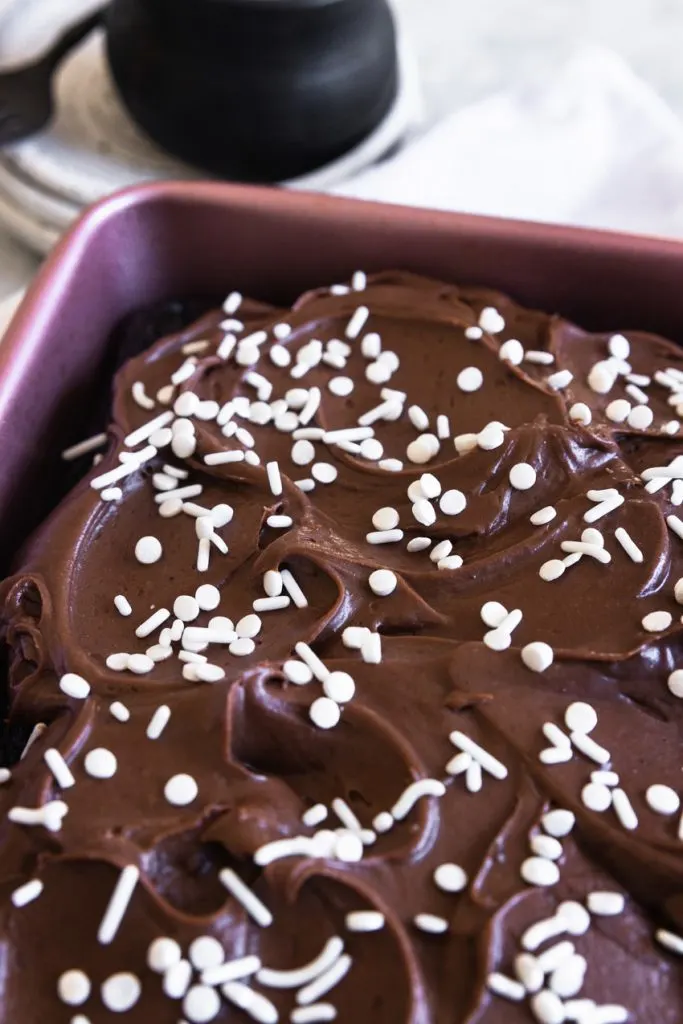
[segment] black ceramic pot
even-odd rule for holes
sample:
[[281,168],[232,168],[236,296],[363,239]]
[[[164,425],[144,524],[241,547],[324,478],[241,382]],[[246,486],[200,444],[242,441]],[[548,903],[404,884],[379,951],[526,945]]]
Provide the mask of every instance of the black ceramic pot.
[[387,114],[396,96],[398,75],[395,28],[387,0],[113,0],[107,18],[109,59],[116,85],[133,118],[164,149],[191,163],[226,178],[253,181],[277,181],[304,174],[342,155],[365,138]]

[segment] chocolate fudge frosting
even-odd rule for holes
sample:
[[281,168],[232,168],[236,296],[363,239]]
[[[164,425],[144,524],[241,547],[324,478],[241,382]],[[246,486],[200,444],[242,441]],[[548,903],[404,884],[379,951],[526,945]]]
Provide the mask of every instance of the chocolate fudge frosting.
[[1,1024],[170,1024],[220,1021],[364,1024],[609,1024],[683,1020],[683,825],[681,802],[683,503],[683,355],[674,343],[640,332],[593,334],[489,290],[456,287],[395,271],[367,278],[359,271],[350,284],[309,292],[285,312],[230,294],[222,308],[128,361],[116,376],[111,427],[65,457],[102,448],[84,478],[33,538],[0,595],[10,663],[10,736],[18,755],[0,776]]

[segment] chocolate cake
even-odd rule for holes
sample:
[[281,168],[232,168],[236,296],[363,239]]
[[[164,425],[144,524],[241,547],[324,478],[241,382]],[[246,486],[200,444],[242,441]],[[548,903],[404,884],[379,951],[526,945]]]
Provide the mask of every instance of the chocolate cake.
[[683,819],[681,813],[683,534],[683,354],[675,343],[635,330],[596,334],[487,289],[449,285],[398,272],[357,274],[350,283],[310,292],[285,311],[230,293],[222,307],[128,359],[116,374],[110,428],[64,453],[94,463],[26,546],[0,594],[9,665],[8,765],[0,773],[1,1024],[202,1024],[209,1021],[368,1024],[645,1024],[683,1020]]

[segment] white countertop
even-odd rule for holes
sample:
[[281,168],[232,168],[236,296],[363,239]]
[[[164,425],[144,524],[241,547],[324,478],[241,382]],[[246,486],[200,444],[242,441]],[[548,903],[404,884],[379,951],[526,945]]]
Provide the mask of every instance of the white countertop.
[[[424,92],[426,122],[432,124],[448,113],[512,84],[528,83],[536,89],[583,42],[594,42],[609,47],[625,58],[638,75],[651,85],[683,121],[683,62],[679,56],[683,42],[683,4],[675,0],[529,0],[394,0],[403,20],[406,34],[416,53]],[[0,232],[0,301],[27,281],[37,263],[36,258]],[[20,0],[22,15],[30,18],[40,5],[34,0]],[[17,0],[0,0],[0,17]],[[59,0],[68,19],[70,0]],[[0,57],[6,48],[0,44]]]

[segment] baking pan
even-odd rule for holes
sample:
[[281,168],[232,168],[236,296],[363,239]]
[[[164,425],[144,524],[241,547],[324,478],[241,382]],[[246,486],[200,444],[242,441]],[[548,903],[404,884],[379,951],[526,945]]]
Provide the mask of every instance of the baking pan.
[[109,384],[113,328],[131,311],[165,299],[205,296],[219,298],[235,288],[260,299],[287,304],[304,289],[348,278],[354,270],[405,269],[463,283],[486,284],[509,292],[523,303],[559,313],[591,329],[647,329],[678,339],[683,332],[683,245],[670,241],[434,212],[267,189],[206,183],[163,183],[129,189],[90,208],[58,246],[37,276],[0,349],[0,572],[5,570],[22,541],[56,501],[64,475],[60,450],[89,432],[95,399]]

